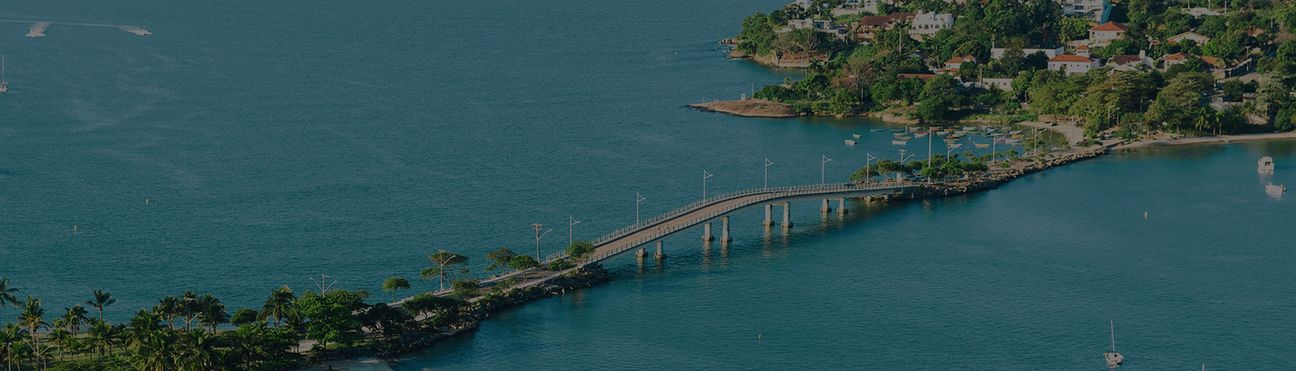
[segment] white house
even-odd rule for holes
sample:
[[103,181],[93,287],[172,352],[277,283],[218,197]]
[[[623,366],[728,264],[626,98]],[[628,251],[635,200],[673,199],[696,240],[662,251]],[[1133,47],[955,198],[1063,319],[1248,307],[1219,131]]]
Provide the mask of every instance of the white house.
[[1064,15],[1072,16],[1076,16],[1088,18],[1098,23],[1103,23],[1108,21],[1112,8],[1112,6],[1109,0],[1056,0],[1061,6]]
[[1107,22],[1092,27],[1089,32],[1088,44],[1092,46],[1099,47],[1108,45],[1113,41],[1122,37],[1127,28],[1123,25],[1113,22]]
[[1219,12],[1212,10],[1208,8],[1198,7],[1193,8],[1188,8],[1183,10],[1184,13],[1191,16],[1195,18],[1200,18],[1204,16],[1219,16],[1223,14]]
[[832,16],[837,17],[851,15],[855,15],[867,13],[872,14],[877,14],[879,11],[878,7],[880,2],[879,0],[847,0],[844,4],[831,10]]
[[964,82],[964,86],[976,87],[986,89],[993,89],[1006,92],[1014,91],[1012,86],[1013,78],[982,78],[975,81],[969,82]]
[[1052,58],[1048,61],[1048,69],[1050,70],[1063,72],[1067,74],[1079,74],[1086,73],[1095,68],[1099,67],[1098,61],[1085,56],[1071,55],[1059,55]]
[[950,14],[930,12],[928,13],[920,13],[915,15],[912,21],[908,32],[911,37],[917,40],[921,41],[935,34],[941,30],[951,28],[954,23],[954,16]]
[[[1029,56],[1038,53],[1042,53],[1049,58],[1062,54],[1065,52],[1064,48],[1059,47],[1052,49],[1028,48],[1021,49],[1024,56]],[[991,48],[991,57],[995,60],[1001,59],[1009,49],[1007,48]]]
[[794,0],[793,2],[788,5],[796,5],[801,7],[802,8],[806,9],[810,9],[813,4],[813,0]]
[[1146,56],[1146,52],[1141,50],[1138,55],[1119,55],[1113,56],[1106,62],[1105,66],[1115,71],[1137,71],[1145,68],[1149,68],[1153,65],[1153,61]]

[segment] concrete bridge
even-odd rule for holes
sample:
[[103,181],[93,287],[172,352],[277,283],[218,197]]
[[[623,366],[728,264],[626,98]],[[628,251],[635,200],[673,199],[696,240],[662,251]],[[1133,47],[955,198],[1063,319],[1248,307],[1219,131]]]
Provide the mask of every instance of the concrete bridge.
[[[845,198],[870,197],[892,197],[918,186],[918,184],[906,182],[885,183],[860,185],[852,183],[760,188],[740,191],[708,197],[658,216],[614,231],[591,241],[595,248],[589,259],[578,265],[597,263],[638,247],[637,256],[644,257],[648,251],[641,247],[656,240],[654,258],[665,258],[661,238],[700,224],[704,226],[701,238],[705,241],[713,241],[717,238],[712,232],[712,222],[719,218],[720,226],[719,239],[722,244],[733,240],[729,232],[729,213],[751,206],[764,205],[764,226],[774,226],[773,209],[778,206],[782,215],[779,223],[783,228],[792,227],[791,212],[791,199],[821,199],[820,212],[832,212],[830,201],[836,200],[838,213],[845,213]],[[550,257],[547,261],[566,257],[560,254]]]

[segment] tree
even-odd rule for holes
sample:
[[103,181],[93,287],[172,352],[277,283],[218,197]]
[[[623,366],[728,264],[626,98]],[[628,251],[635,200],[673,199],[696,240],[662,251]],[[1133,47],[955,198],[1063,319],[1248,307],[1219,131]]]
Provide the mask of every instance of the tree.
[[264,303],[258,319],[265,320],[270,317],[274,317],[274,324],[277,328],[283,319],[294,315],[294,303],[296,299],[291,289],[287,286],[283,286],[274,290]]
[[773,46],[777,49],[787,51],[797,55],[809,56],[819,51],[826,42],[824,35],[813,29],[800,29],[778,34],[775,38]]
[[[420,275],[424,279],[429,279],[433,277],[438,277],[440,282],[439,290],[445,290],[445,280],[448,274],[452,276],[454,272],[449,271],[456,266],[461,266],[467,263],[468,258],[462,255],[444,250],[442,249],[428,256],[428,260],[433,264],[422,270]],[[466,273],[466,267],[459,272]]]
[[104,312],[105,308],[116,302],[116,299],[112,297],[112,293],[99,289],[94,290],[92,299],[87,301],[86,304],[97,309],[99,313],[99,321],[104,322]]
[[582,261],[590,257],[590,255],[596,250],[590,241],[575,241],[567,247],[566,252],[567,256],[577,261]]
[[16,362],[15,352],[19,345],[21,338],[21,330],[17,324],[9,323],[0,330],[0,354],[3,355],[6,362],[6,370],[11,369],[12,364]]
[[232,316],[230,322],[236,326],[241,326],[254,324],[260,321],[258,312],[255,310],[247,308],[239,308]]
[[20,303],[16,295],[18,293],[19,289],[10,286],[8,278],[0,278],[0,308],[8,306],[16,306]]
[[490,263],[486,268],[487,271],[493,271],[501,269],[506,269],[511,259],[518,254],[516,253],[506,247],[501,247],[487,254],[486,257]]
[[1205,94],[1213,90],[1213,78],[1209,75],[1199,72],[1182,73],[1172,79],[1159,93],[1148,109],[1147,116],[1150,122],[1181,128],[1196,123],[1196,117],[1203,111],[1199,108],[1206,107]]
[[452,283],[452,296],[461,299],[467,299],[477,295],[480,284],[480,281],[476,280],[454,280]]
[[315,340],[319,343],[318,349],[322,351],[327,350],[328,343],[338,343],[349,345],[363,337],[362,324],[354,313],[368,307],[363,301],[368,295],[363,292],[340,290],[332,290],[319,295],[308,290],[297,302],[300,313],[305,321],[306,337]]
[[739,40],[738,49],[749,54],[768,54],[771,50],[776,35],[774,26],[767,16],[761,13],[756,13],[744,19],[742,23],[742,30],[737,37]]
[[208,326],[209,332],[216,333],[216,326],[229,321],[229,316],[224,305],[215,297],[209,294],[205,294],[198,299],[198,310],[200,318],[200,322],[204,325]]
[[180,347],[176,359],[177,369],[184,370],[210,370],[217,369],[222,364],[221,360],[222,354],[217,348],[217,339],[214,334],[198,329],[182,336],[180,340]]
[[535,268],[540,266],[539,262],[533,258],[528,255],[520,255],[513,257],[509,263],[509,268],[518,271]]
[[422,317],[426,317],[433,326],[446,323],[454,320],[460,303],[459,299],[439,296],[428,293],[422,293],[402,303],[402,307],[406,310],[415,315],[416,318]]
[[389,277],[381,285],[383,290],[391,293],[392,301],[396,301],[396,293],[397,291],[410,288],[410,282],[404,278],[400,277]]
[[957,81],[947,76],[937,76],[927,81],[924,87],[917,112],[917,116],[926,120],[943,120],[951,118],[954,109],[961,105]]
[[185,324],[185,331],[189,330],[194,319],[199,315],[201,310],[198,296],[194,293],[190,291],[186,291],[180,298],[180,315],[184,318]]
[[167,296],[159,300],[159,302],[155,307],[158,312],[163,315],[169,329],[175,329],[174,320],[176,316],[180,314],[182,305],[179,298],[172,296]]
[[86,324],[88,320],[86,316],[87,312],[81,305],[76,305],[65,309],[64,315],[60,318],[63,325],[62,327],[70,332],[74,335],[78,333],[82,325]]
[[[39,299],[28,295],[23,310],[18,319],[18,324],[26,328],[27,332],[30,337],[29,341],[33,350],[39,350],[40,348],[38,333],[39,330],[48,326],[48,323],[44,321],[44,309]],[[35,353],[37,364],[41,364],[41,356],[39,351]]]

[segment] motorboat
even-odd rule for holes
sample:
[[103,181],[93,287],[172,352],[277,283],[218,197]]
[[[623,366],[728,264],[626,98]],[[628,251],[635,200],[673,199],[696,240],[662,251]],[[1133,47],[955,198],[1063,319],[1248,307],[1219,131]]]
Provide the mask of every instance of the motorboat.
[[1257,171],[1262,174],[1270,175],[1274,173],[1274,162],[1272,158],[1268,156],[1264,156],[1258,160]]

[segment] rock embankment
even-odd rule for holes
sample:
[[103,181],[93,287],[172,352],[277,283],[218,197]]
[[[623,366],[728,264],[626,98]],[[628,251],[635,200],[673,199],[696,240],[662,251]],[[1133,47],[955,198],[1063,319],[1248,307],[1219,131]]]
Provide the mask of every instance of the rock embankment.
[[1050,168],[1097,157],[1106,153],[1108,149],[1104,147],[1094,147],[1056,153],[1037,158],[1014,162],[1009,168],[997,168],[985,173],[958,180],[945,182],[925,187],[914,194],[915,198],[949,196],[977,192],[996,188],[1000,185],[1019,177]]
[[789,105],[772,101],[760,99],[742,99],[744,100],[717,101],[694,104],[688,106],[694,108],[705,111],[724,113],[738,116],[751,117],[780,118],[794,117],[799,115]]

